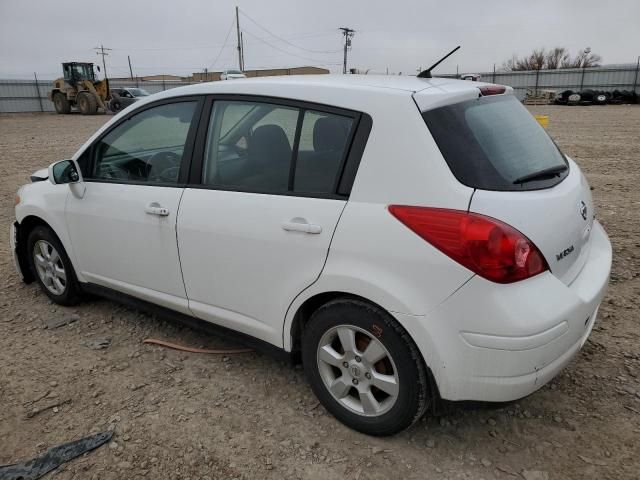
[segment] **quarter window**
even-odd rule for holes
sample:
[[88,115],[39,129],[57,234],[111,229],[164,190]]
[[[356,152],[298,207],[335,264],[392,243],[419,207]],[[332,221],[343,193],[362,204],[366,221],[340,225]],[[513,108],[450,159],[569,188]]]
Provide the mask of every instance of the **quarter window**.
[[95,147],[93,168],[89,178],[127,182],[144,182],[166,184],[177,184],[187,139],[197,104],[193,101],[162,105],[145,110],[119,125],[100,140]]

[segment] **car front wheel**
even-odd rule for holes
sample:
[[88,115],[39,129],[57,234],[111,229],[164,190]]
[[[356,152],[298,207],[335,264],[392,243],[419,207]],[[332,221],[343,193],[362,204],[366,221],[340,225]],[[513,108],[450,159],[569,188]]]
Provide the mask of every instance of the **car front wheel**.
[[353,299],[339,299],[328,303],[314,313],[305,329],[302,345],[302,354],[305,372],[315,393],[325,408],[337,418],[351,428],[370,435],[390,435],[406,428],[419,419],[428,407],[429,395],[426,368],[417,348],[404,329],[388,314],[379,308],[362,301]]
[[77,303],[80,299],[80,291],[72,265],[62,245],[52,230],[44,226],[38,226],[33,229],[28,236],[27,243],[31,267],[41,288],[48,297],[57,304],[69,306]]

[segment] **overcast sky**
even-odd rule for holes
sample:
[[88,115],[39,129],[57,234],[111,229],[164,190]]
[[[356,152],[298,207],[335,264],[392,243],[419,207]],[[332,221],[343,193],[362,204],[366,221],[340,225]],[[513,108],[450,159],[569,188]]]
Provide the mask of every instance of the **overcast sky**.
[[342,39],[338,27],[347,26],[356,30],[348,66],[375,72],[415,73],[418,67],[428,65],[458,44],[463,48],[439,67],[439,73],[465,72],[490,71],[495,63],[498,67],[513,54],[524,54],[538,47],[566,46],[574,53],[588,46],[607,63],[634,63],[640,52],[640,0],[618,0],[611,2],[588,0],[367,0],[237,0],[111,0],[87,3],[67,0],[0,0],[0,78],[30,78],[35,70],[42,79],[60,76],[62,61],[102,61],[92,49],[100,44],[113,49],[106,60],[109,76],[128,76],[127,54],[131,56],[134,75],[167,74],[187,75],[207,68],[211,71],[237,67],[235,5],[241,8],[240,24],[244,35],[246,68],[311,65],[325,66],[333,72],[342,72]]

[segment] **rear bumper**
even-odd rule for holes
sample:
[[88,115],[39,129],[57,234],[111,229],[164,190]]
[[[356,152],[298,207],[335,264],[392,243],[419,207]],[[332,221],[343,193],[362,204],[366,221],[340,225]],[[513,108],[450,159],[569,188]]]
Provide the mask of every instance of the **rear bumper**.
[[425,317],[404,316],[400,321],[406,324],[433,373],[442,397],[451,400],[509,401],[529,395],[549,381],[566,365],[586,341],[594,325],[598,307],[604,295],[608,282],[611,265],[611,245],[599,222],[594,222],[589,257],[582,270],[572,283],[567,285],[549,272],[510,285],[499,285],[476,276]]

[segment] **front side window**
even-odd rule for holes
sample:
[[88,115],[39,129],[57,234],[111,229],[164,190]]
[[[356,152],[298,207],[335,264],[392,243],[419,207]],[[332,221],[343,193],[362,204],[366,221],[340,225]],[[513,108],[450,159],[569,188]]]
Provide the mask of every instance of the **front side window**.
[[255,192],[329,194],[333,193],[346,155],[353,125],[353,118],[334,114],[266,103],[243,101],[215,101],[212,111],[205,151],[203,183],[207,185]]
[[187,140],[197,105],[197,101],[186,101],[152,107],[135,115],[112,130],[95,145],[93,167],[88,178],[127,182],[144,182],[166,184],[177,184]]

